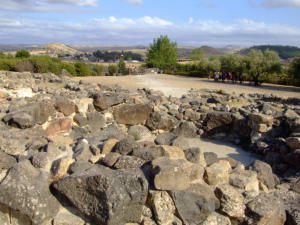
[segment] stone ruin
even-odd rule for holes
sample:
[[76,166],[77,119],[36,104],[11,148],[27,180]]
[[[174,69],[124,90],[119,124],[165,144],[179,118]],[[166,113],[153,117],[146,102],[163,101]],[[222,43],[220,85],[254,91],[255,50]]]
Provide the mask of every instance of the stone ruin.
[[[132,93],[117,86],[105,86],[101,84],[91,84],[83,81],[77,82],[66,76],[57,76],[53,74],[41,74],[0,72],[0,92],[8,94],[0,99],[0,224],[11,225],[83,225],[87,224],[112,225],[239,225],[293,225],[300,224],[300,99],[294,98],[285,99],[271,95],[250,94],[246,95],[227,94],[222,91],[200,90],[192,90],[181,98],[167,97],[160,92],[142,88]],[[196,142],[201,137],[229,141],[241,146],[248,151],[254,152],[262,158],[247,166],[232,158],[218,158],[215,153],[208,152]]]

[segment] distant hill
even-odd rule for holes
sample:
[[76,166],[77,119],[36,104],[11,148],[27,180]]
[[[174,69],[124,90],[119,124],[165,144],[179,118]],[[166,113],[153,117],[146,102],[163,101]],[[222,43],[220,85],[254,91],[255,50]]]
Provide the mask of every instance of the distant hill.
[[31,50],[31,54],[68,54],[73,55],[81,52],[73,48],[63,44],[59,43],[50,43],[52,44],[47,44],[40,46],[36,49],[32,51]]
[[241,50],[240,53],[241,54],[245,55],[248,54],[251,49],[259,50],[264,51],[267,49],[272,50],[278,53],[279,57],[283,59],[286,59],[295,57],[300,56],[300,48],[294,46],[290,46],[272,45],[261,45],[259,46],[255,46],[245,49]]

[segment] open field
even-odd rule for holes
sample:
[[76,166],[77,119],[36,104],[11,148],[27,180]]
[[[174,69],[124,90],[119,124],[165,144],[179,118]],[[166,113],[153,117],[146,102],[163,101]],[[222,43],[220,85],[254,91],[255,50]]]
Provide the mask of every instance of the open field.
[[84,77],[79,77],[73,78],[77,80],[82,80],[89,81],[94,83],[111,84],[117,84],[124,88],[133,90],[139,88],[149,88],[162,91],[166,96],[170,95],[180,97],[187,92],[190,88],[199,89],[204,88],[211,89],[224,90],[225,92],[232,93],[234,92],[238,94],[243,93],[249,94],[250,93],[272,94],[277,95],[283,97],[300,97],[300,88],[298,87],[285,86],[269,84],[264,84],[259,87],[251,86],[247,84],[233,84],[230,82],[226,83],[216,82],[215,81],[201,78],[189,77],[178,76],[170,75],[146,74],[148,75],[132,76],[118,76]]

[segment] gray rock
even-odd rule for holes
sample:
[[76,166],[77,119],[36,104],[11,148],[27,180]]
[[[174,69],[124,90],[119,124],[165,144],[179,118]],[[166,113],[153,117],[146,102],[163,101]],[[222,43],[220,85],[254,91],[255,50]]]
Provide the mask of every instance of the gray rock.
[[185,190],[177,191],[170,191],[170,194],[173,200],[179,215],[182,220],[185,224],[200,224],[206,220],[210,214],[220,207],[219,200],[215,196],[211,187],[206,184],[196,184],[198,185],[193,185],[189,188]]
[[83,139],[78,142],[73,151],[74,151],[73,158],[77,161],[88,161],[93,155],[91,151],[90,152],[90,147],[88,143],[85,139]]
[[193,163],[198,163],[202,165],[204,167],[206,166],[206,162],[204,156],[204,154],[202,150],[199,149],[201,148],[190,148],[185,150],[184,149],[184,153],[187,160]]
[[152,161],[151,166],[151,173],[154,178],[154,185],[157,190],[183,190],[189,188],[192,183],[203,182],[204,168],[200,165],[189,162],[183,159],[170,159],[166,157],[161,157]]
[[103,114],[99,112],[90,112],[88,113],[87,114],[87,123],[91,129],[92,133],[93,132],[100,129],[104,128],[106,124],[106,122],[105,118]]
[[108,167],[112,167],[117,161],[121,156],[121,154],[114,152],[110,152],[110,153],[106,155],[102,160],[101,158],[101,163],[106,166]]
[[150,139],[154,140],[152,139],[152,135],[148,128],[142,125],[134,125],[136,126],[131,126],[128,130],[128,135],[133,136],[136,141],[146,140]]
[[47,152],[38,152],[32,156],[32,163],[34,167],[39,168],[46,168],[50,161],[50,160],[48,156]]
[[233,121],[231,113],[223,112],[211,112],[213,113],[208,113],[203,123],[203,127],[205,132],[208,136],[211,136],[220,133],[226,133],[230,132],[231,126]]
[[195,123],[189,122],[182,122],[174,129],[173,133],[178,136],[181,136],[188,137],[192,138],[197,136],[197,129],[195,125],[193,124]]
[[68,116],[75,112],[75,104],[68,99],[69,98],[63,97],[59,97],[56,99],[55,106],[56,110],[63,113],[66,116]]
[[4,152],[0,151],[0,169],[2,169],[6,170],[12,167],[17,163],[16,159],[12,156],[9,155]]
[[75,162],[70,165],[69,169],[69,173],[72,174],[76,173],[77,175],[77,173],[81,173],[91,168],[93,165],[92,163],[85,161],[77,161],[79,162]]
[[112,106],[117,105],[121,103],[125,100],[125,98],[122,94],[113,92],[107,92],[103,93],[98,93],[98,94],[94,96],[94,101],[93,103],[96,110],[101,111],[105,110]]
[[232,224],[229,218],[220,214],[216,213],[217,212],[212,212],[208,217],[202,224],[203,225],[230,225]]
[[146,161],[151,161],[157,158],[162,156],[162,155],[158,148],[154,146],[152,147],[139,147],[133,150],[132,155],[133,155],[142,159]]
[[127,137],[121,140],[114,146],[113,151],[114,152],[120,153],[122,155],[126,155],[133,151],[136,147],[137,149],[137,144],[132,136],[127,136]]
[[218,161],[218,157],[216,153],[212,152],[204,152],[204,156],[207,166],[209,166]]
[[236,190],[235,188],[228,184],[221,184],[223,185],[218,185],[215,190],[215,194],[216,196],[220,201],[221,207],[220,205],[220,210],[224,213],[225,213],[230,217],[232,218],[236,218],[240,219],[245,217],[245,211],[244,198],[241,193]]
[[178,122],[175,118],[163,112],[152,112],[146,122],[146,126],[150,128],[150,130],[162,130],[169,131],[175,127],[177,127],[176,126]]
[[272,169],[270,165],[264,162],[257,160],[256,160],[249,166],[249,170],[251,170],[257,172],[258,180],[260,181],[268,187],[268,189],[274,189],[275,185],[274,177],[273,174]]
[[117,169],[137,169],[141,167],[145,162],[145,161],[140,158],[134,156],[130,156],[124,155],[126,156],[122,155],[124,156],[119,157],[115,164],[114,163],[114,168]]
[[95,166],[90,169],[80,174],[72,175],[65,178],[53,184],[54,189],[64,196],[82,213],[92,219],[95,223],[100,224],[112,225],[119,224],[124,224],[128,222],[135,223],[139,223],[141,219],[142,207],[145,203],[147,196],[148,188],[148,184],[144,176],[137,170],[117,170],[115,171],[102,166]]
[[172,141],[177,137],[175,135],[169,132],[165,132],[161,133],[156,136],[155,143],[159,145],[171,145]]
[[59,208],[59,204],[55,197],[50,193],[49,187],[48,174],[44,173],[41,173],[38,169],[34,168],[28,160],[24,160],[13,167],[9,172],[9,173],[0,185],[0,202],[16,210],[20,211],[21,214],[27,215],[34,224],[42,224],[47,221],[54,217],[57,213]]
[[286,220],[286,216],[283,204],[277,196],[271,195],[264,193],[262,193],[259,195],[253,200],[247,204],[247,214],[250,219],[248,223],[249,225],[264,224],[280,225],[284,225]]
[[148,118],[152,110],[152,107],[148,104],[123,104],[125,105],[121,105],[114,108],[114,112],[113,112],[115,120],[119,123],[121,124],[132,125],[144,124]]

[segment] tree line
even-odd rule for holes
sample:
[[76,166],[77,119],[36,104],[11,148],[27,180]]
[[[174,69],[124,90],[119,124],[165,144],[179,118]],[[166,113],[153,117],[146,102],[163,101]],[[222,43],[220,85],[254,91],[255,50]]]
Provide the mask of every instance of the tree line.
[[142,55],[137,53],[134,53],[130,51],[126,52],[128,51],[123,52],[125,51],[120,52],[114,51],[102,51],[98,50],[94,52],[93,51],[93,56],[97,58],[98,60],[102,60],[105,62],[113,62],[118,60],[122,58],[125,60],[133,60],[142,61]]
[[275,51],[267,49],[263,51],[254,49],[251,49],[246,56],[235,54],[227,56],[207,58],[202,49],[196,49],[190,54],[189,58],[193,62],[181,64],[177,62],[177,45],[175,42],[171,42],[167,36],[161,36],[156,39],[155,38],[148,51],[146,63],[147,67],[155,67],[160,69],[169,74],[187,75],[192,76],[205,77],[217,71],[233,72],[239,74],[244,74],[245,80],[259,82],[265,82],[294,85],[300,85],[300,58],[296,58],[289,64],[282,64],[278,55]]

